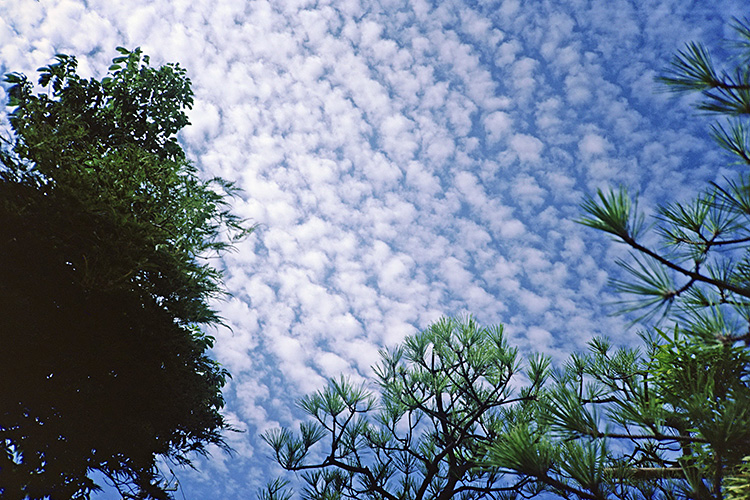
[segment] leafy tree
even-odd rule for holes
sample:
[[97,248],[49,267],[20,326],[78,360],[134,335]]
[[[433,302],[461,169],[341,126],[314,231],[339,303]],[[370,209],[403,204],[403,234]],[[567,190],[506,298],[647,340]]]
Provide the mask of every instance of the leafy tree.
[[[301,471],[305,486],[301,495],[307,499],[460,499],[506,498],[518,492],[533,494],[535,490],[524,478],[508,481],[498,467],[486,466],[486,451],[490,443],[502,441],[511,424],[524,418],[523,408],[537,398],[548,371],[549,361],[543,357],[533,357],[522,372],[516,350],[507,346],[501,326],[483,328],[469,318],[440,320],[424,331],[408,338],[396,349],[381,352],[381,361],[375,368],[380,393],[373,393],[344,379],[331,380],[327,388],[301,400],[299,405],[313,420],[301,424],[298,434],[284,428],[265,433],[263,437],[273,450],[277,461],[287,471]],[[289,499],[292,495],[283,480],[276,480],[259,493],[262,499]]]
[[[538,420],[518,431],[518,439],[496,444],[490,452],[491,462],[535,479],[563,497],[595,499],[678,498],[718,500],[748,490],[747,467],[742,461],[750,452],[750,190],[750,179],[743,171],[734,179],[726,179],[724,185],[714,184],[692,203],[662,205],[655,224],[661,245],[648,245],[643,216],[624,190],[599,194],[585,202],[582,223],[610,234],[633,249],[632,260],[620,263],[629,277],[614,283],[617,289],[633,298],[622,302],[625,311],[644,311],[639,320],[657,318],[671,324],[672,333],[654,327],[644,337],[646,350],[614,350],[601,338],[592,342],[590,354],[573,356],[565,369],[555,374],[555,384],[537,407]],[[661,81],[675,92],[701,91],[700,110],[729,117],[728,123],[712,126],[712,134],[720,146],[739,159],[738,164],[750,165],[750,145],[746,120],[750,110],[750,24],[736,19],[738,63],[731,71],[717,71],[705,46],[693,43],[678,54]],[[546,458],[519,464],[517,456],[524,453]]]
[[208,444],[228,449],[221,435],[229,426],[220,412],[224,402],[220,392],[229,374],[207,354],[214,341],[204,328],[221,322],[208,300],[222,294],[221,273],[205,262],[205,258],[230,249],[233,241],[251,232],[228,209],[226,197],[234,188],[220,179],[201,181],[174,136],[189,121],[183,109],[191,107],[193,94],[185,70],[175,63],[153,69],[141,51],[118,48],[119,54],[103,80],[80,78],[74,56],[58,55],[54,63],[40,69],[40,94],[23,74],[8,74],[13,137],[4,141],[0,156],[0,346],[0,495],[5,499],[83,499],[99,488],[90,475],[101,472],[125,498],[171,498],[157,460],[186,465],[192,452],[206,454]]

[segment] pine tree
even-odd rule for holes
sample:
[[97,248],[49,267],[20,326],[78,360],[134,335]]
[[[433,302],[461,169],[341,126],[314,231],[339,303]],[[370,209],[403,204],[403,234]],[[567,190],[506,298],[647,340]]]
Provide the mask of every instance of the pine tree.
[[[440,320],[424,331],[408,338],[396,349],[381,352],[381,362],[375,367],[378,383],[377,392],[373,393],[344,379],[331,380],[327,388],[301,400],[299,404],[313,419],[302,424],[297,435],[288,429],[275,429],[262,436],[273,449],[278,463],[288,471],[301,471],[305,485],[301,497],[311,500],[348,499],[466,499],[499,498],[519,491],[534,492],[525,479],[508,479],[498,468],[486,465],[486,452],[490,444],[500,440],[511,424],[509,408],[516,408],[514,419],[523,418],[521,409],[536,399],[546,376],[550,360],[534,356],[523,371],[516,350],[506,344],[501,326],[482,328],[472,318]],[[269,484],[259,495],[264,500],[292,498],[281,479]]]
[[[600,499],[675,498],[717,500],[747,491],[747,465],[742,460],[750,454],[750,216],[750,179],[745,172],[711,186],[690,203],[674,203],[660,207],[655,226],[662,245],[650,246],[645,243],[644,219],[624,189],[603,193],[585,201],[583,224],[610,234],[633,250],[632,260],[620,263],[628,277],[614,283],[616,289],[630,297],[623,302],[623,312],[641,312],[638,319],[645,328],[643,349],[613,349],[605,339],[593,340],[589,354],[573,356],[567,366],[555,374],[555,383],[537,408],[537,421],[526,427],[516,440],[496,444],[491,451],[493,464],[514,468],[521,476],[531,477],[564,498]],[[750,165],[750,145],[746,118],[750,115],[750,24],[736,19],[736,68],[718,71],[706,47],[693,42],[678,54],[660,81],[674,92],[701,92],[700,110],[726,117],[728,121],[712,126],[712,137],[741,165]],[[519,453],[545,457],[544,461],[517,462]],[[650,319],[660,319],[661,329],[647,323]]]

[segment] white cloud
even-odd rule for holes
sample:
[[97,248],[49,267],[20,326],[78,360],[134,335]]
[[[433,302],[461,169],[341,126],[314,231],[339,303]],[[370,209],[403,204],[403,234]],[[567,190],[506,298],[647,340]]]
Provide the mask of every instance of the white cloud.
[[548,331],[541,328],[535,327],[530,327],[526,333],[527,338],[528,338],[531,345],[543,352],[547,350],[554,341],[552,334]]
[[483,124],[489,140],[493,143],[497,142],[511,131],[513,122],[511,116],[507,113],[500,111],[495,111],[484,118]]
[[534,177],[526,174],[521,174],[513,179],[513,191],[519,201],[523,203],[528,203],[534,205],[539,205],[545,201],[546,191],[541,187],[539,185]]
[[503,0],[501,6],[499,10],[500,15],[506,18],[513,17],[517,13],[520,8],[520,0]]
[[517,155],[521,162],[526,163],[528,162],[533,163],[540,161],[540,155],[544,146],[540,140],[533,136],[526,134],[514,134],[510,139],[509,143],[511,148]]
[[523,48],[521,44],[518,40],[510,40],[503,43],[497,48],[497,53],[495,63],[499,66],[511,65],[515,60],[518,53],[522,51]]
[[592,133],[588,133],[579,141],[578,146],[579,151],[584,159],[590,159],[596,156],[600,156],[607,153],[611,149],[611,145],[605,138],[600,135]]
[[511,71],[512,83],[516,91],[516,99],[520,99],[524,102],[528,101],[532,96],[535,89],[540,82],[540,77],[534,73],[539,61],[528,57],[524,57],[515,61],[512,65]]
[[220,132],[221,120],[220,110],[212,103],[197,99],[192,108],[188,113],[191,124],[184,132],[185,137],[189,140],[197,142],[211,140]]
[[526,290],[521,290],[518,299],[520,304],[526,309],[529,314],[538,315],[546,311],[549,307],[551,302],[549,298],[541,296],[533,292]]

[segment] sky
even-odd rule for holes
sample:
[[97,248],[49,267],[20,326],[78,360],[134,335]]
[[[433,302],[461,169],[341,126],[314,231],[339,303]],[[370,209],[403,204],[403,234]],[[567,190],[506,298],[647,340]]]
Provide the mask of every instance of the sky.
[[178,61],[187,70],[196,96],[190,124],[180,135],[181,145],[206,178],[218,175],[236,183],[244,191],[233,200],[234,212],[259,226],[256,232],[219,261],[231,297],[216,304],[229,327],[210,331],[217,339],[213,354],[234,376],[225,389],[227,418],[241,431],[226,436],[235,453],[232,457],[214,449],[209,460],[196,460],[197,471],[176,470],[182,486],[176,498],[247,499],[278,472],[259,433],[280,426],[295,426],[304,416],[293,402],[341,374],[369,383],[381,348],[394,346],[442,316],[471,314],[483,325],[503,323],[510,342],[524,353],[540,351],[560,362],[600,334],[623,346],[638,343],[637,331],[622,317],[612,315],[615,296],[607,281],[618,273],[613,261],[627,256],[626,248],[577,223],[583,198],[618,185],[637,195],[646,214],[659,203],[683,200],[731,172],[731,164],[707,136],[711,118],[698,115],[690,106],[694,98],[668,94],[653,80],[685,43],[698,40],[715,49],[731,34],[731,18],[748,15],[746,0],[504,0],[500,1],[284,0],[4,0],[0,2],[0,73],[20,71],[35,79],[35,69],[51,62],[55,53],[78,55],[81,75],[103,77],[118,46],[143,48],[155,65]]

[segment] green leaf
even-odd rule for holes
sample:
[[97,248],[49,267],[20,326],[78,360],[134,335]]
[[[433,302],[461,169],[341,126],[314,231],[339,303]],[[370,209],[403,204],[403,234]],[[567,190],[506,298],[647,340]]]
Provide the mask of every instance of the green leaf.
[[715,141],[724,149],[740,158],[741,162],[746,164],[750,163],[750,135],[746,125],[741,121],[734,121],[727,129],[720,124],[712,125],[711,130],[711,134]]
[[[205,333],[206,326],[223,324],[210,303],[224,293],[220,272],[201,259],[208,251],[227,250],[226,242],[243,224],[228,209],[221,193],[200,178],[174,137],[186,123],[185,106],[193,99],[189,80],[171,64],[155,69],[140,64],[141,53],[133,55],[134,64],[101,80],[80,78],[75,57],[58,54],[52,63],[39,69],[40,93],[21,74],[6,75],[10,103],[18,107],[9,118],[14,136],[2,146],[0,182],[0,250],[6,266],[0,266],[0,281],[15,292],[0,302],[0,330],[7,360],[0,367],[0,379],[22,368],[31,388],[4,390],[3,400],[29,414],[6,413],[3,420],[24,435],[22,440],[6,435],[6,444],[19,450],[12,482],[8,467],[0,467],[0,484],[17,487],[4,495],[24,497],[29,490],[37,496],[83,497],[96,486],[87,475],[97,470],[122,481],[123,488],[144,499],[167,498],[153,464],[165,460],[188,465],[192,452],[205,453],[209,445],[228,450],[222,433],[231,428],[221,413],[225,401],[221,392],[230,374],[208,355],[215,339]],[[31,322],[25,336],[15,336],[22,317]],[[44,421],[43,433],[34,422]],[[63,440],[49,439],[50,435],[67,437]]]
[[612,234],[624,241],[636,239],[643,227],[643,216],[637,212],[637,203],[632,201],[623,187],[616,192],[612,191],[605,193],[600,190],[597,191],[598,200],[594,198],[588,198],[583,201],[582,208],[590,216],[577,219],[578,223]]
[[294,496],[288,486],[289,482],[276,477],[276,479],[269,483],[263,488],[259,489],[258,494],[258,498],[261,500],[290,500]]
[[25,81],[25,77],[21,74],[17,73],[6,73],[5,75],[4,82],[11,84],[21,84]]
[[671,63],[671,67],[664,75],[656,79],[665,84],[669,90],[677,92],[687,90],[702,90],[715,87],[720,80],[713,66],[710,55],[704,45],[692,42],[687,45],[686,49],[679,51]]

